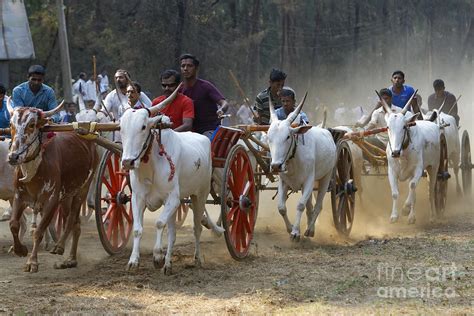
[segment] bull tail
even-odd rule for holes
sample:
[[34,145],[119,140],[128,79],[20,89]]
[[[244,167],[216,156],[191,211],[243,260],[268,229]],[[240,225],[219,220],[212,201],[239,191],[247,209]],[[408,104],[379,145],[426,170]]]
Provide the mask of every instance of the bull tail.
[[217,236],[221,236],[225,229],[219,226],[215,223],[212,220],[207,211],[206,209],[205,211],[206,223],[205,227],[212,230]]

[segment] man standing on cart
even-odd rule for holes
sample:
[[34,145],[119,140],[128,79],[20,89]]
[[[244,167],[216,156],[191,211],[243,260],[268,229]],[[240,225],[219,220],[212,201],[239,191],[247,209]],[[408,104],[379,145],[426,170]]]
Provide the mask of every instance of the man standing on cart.
[[194,55],[188,54],[184,54],[179,59],[181,72],[183,79],[184,85],[181,91],[183,94],[193,100],[194,104],[194,114],[193,131],[204,135],[211,139],[216,129],[220,124],[220,117],[228,110],[228,103],[219,90],[210,82],[197,77],[200,62]]
[[282,105],[280,98],[280,92],[284,86],[287,75],[279,69],[272,69],[269,79],[269,87],[258,94],[256,98],[254,108],[257,113],[257,117],[255,120],[257,124],[266,125],[270,125],[270,120],[269,99],[271,96],[272,103],[276,109],[280,108]]

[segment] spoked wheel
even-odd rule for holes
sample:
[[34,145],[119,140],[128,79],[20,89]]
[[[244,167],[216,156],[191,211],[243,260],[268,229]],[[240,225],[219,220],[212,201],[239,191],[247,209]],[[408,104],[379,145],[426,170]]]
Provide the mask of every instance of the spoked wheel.
[[176,213],[176,225],[175,223],[176,228],[180,228],[183,225],[188,213],[189,209],[189,203],[181,203],[179,207],[177,208]]
[[441,133],[440,138],[440,160],[435,187],[435,207],[438,218],[443,215],[445,210],[447,198],[448,180],[450,176],[448,170],[448,160],[447,145],[445,135]]
[[99,177],[96,186],[96,199],[95,212],[97,228],[101,242],[105,250],[111,255],[120,253],[126,246],[130,237],[133,225],[133,218],[131,202],[131,189],[128,174],[120,169],[120,155],[114,153],[110,151],[106,151],[100,164],[98,172]]
[[353,225],[355,209],[355,193],[357,190],[354,183],[354,175],[352,155],[349,145],[345,140],[337,144],[337,160],[333,175],[331,190],[331,199],[333,218],[336,230],[343,236],[348,236],[350,233]]
[[462,179],[463,193],[467,196],[471,195],[472,191],[472,171],[473,165],[471,160],[470,141],[468,132],[465,130],[462,135],[461,152],[461,171]]
[[64,230],[65,226],[65,220],[66,220],[61,206],[57,206],[57,208],[49,226],[48,229],[52,238],[54,242],[57,242],[59,239]]
[[254,174],[250,160],[244,147],[240,145],[235,145],[228,154],[224,168],[224,177],[221,192],[221,216],[223,225],[225,229],[224,233],[227,247],[232,257],[237,260],[241,260],[247,257],[254,232],[258,207],[258,191],[256,190]]

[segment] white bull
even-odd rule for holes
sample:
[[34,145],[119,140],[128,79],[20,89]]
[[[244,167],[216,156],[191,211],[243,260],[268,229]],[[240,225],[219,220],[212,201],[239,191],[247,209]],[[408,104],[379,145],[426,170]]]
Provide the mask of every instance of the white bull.
[[415,215],[416,187],[422,176],[424,170],[427,171],[429,178],[429,198],[431,206],[430,220],[434,221],[434,193],[440,159],[440,132],[439,127],[435,123],[427,121],[416,121],[416,125],[410,127],[409,123],[415,119],[417,115],[408,112],[409,101],[400,113],[393,113],[388,105],[382,99],[385,112],[385,120],[387,123],[389,140],[386,151],[388,162],[388,176],[392,194],[393,205],[390,219],[392,223],[398,220],[397,200],[399,196],[398,181],[404,181],[409,180],[409,193],[404,208],[409,210],[408,221],[411,224],[415,223]]
[[[152,130],[153,126],[163,117],[153,115],[173,100],[178,90],[177,88],[171,96],[155,107],[148,109],[133,110],[129,109],[123,113],[120,124],[120,132],[123,146],[122,161],[122,166],[130,171],[130,178],[132,190],[132,205],[134,221],[133,228],[134,239],[132,253],[126,269],[137,268],[139,264],[139,248],[143,230],[143,218],[145,207],[154,212],[164,204],[164,210],[156,221],[157,235],[156,241],[153,251],[153,261],[156,268],[164,267],[164,274],[171,274],[171,261],[173,246],[176,238],[175,221],[175,213],[181,199],[191,196],[194,219],[195,253],[194,258],[197,265],[201,263],[200,247],[201,221],[203,213],[206,212],[205,205],[210,189],[212,166],[211,161],[210,142],[208,138],[202,135],[190,132],[176,132],[171,129],[162,129],[159,135]],[[162,236],[166,223],[168,227],[168,247],[165,257],[162,248]],[[222,233],[222,229],[211,223],[213,230]],[[146,163],[141,161],[145,155],[149,157]]]
[[[291,123],[295,120],[301,110],[306,97],[306,95],[298,106],[285,120],[279,121],[270,99],[269,103],[271,116],[271,123],[268,133],[268,141],[270,149],[272,171],[279,172],[278,199],[278,209],[284,220],[287,230],[293,240],[300,240],[300,224],[303,211],[306,207],[308,226],[304,236],[313,237],[315,222],[322,208],[322,202],[328,188],[336,161],[336,146],[330,132],[328,130],[317,127],[307,126],[291,127]],[[290,188],[295,191],[302,190],[302,195],[297,205],[297,213],[294,225],[291,224],[288,218],[286,205],[287,193]],[[314,209],[311,204],[311,197],[316,180],[319,183]]]

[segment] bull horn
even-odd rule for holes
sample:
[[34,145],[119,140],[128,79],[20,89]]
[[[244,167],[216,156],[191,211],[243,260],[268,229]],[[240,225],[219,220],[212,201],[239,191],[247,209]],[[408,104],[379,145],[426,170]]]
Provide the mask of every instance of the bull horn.
[[59,112],[63,106],[65,102],[65,100],[63,100],[57,107],[51,110],[47,111],[43,111],[44,118],[45,117],[49,117]]
[[300,102],[295,110],[288,115],[287,119],[290,123],[290,125],[294,121],[301,111],[305,101],[308,93],[306,92],[303,98]]
[[274,108],[273,101],[272,103],[271,96],[271,91],[269,91],[269,101],[270,119],[270,123],[276,121],[278,121],[278,117]]
[[409,108],[410,108],[410,104],[413,99],[417,94],[418,90],[416,90],[412,95],[405,105],[400,113],[403,115],[405,115]]
[[99,112],[101,110],[102,104],[102,100],[101,98],[97,98],[93,108],[96,112]]
[[83,97],[81,93],[80,92],[78,96],[78,100],[79,110],[81,111],[86,110],[85,102],[84,101]]
[[[380,102],[381,101],[383,108],[386,113],[390,113],[391,112],[391,108],[381,96],[377,90],[375,90],[376,93],[379,98]],[[375,107],[372,112],[372,114],[374,110],[378,108],[376,107]]]
[[9,112],[11,118],[12,115],[13,117],[13,112],[14,110],[11,104],[11,97],[7,97],[6,103],[8,112]]
[[327,108],[328,107],[324,106],[323,111],[323,120],[321,124],[321,127],[324,128],[326,127],[327,119]]
[[151,117],[155,116],[163,109],[169,104],[174,101],[179,89],[182,87],[183,83],[180,83],[170,96],[155,106],[150,107],[149,109],[150,115]]

